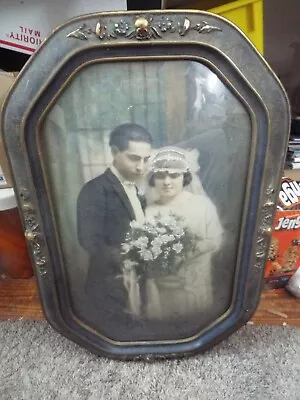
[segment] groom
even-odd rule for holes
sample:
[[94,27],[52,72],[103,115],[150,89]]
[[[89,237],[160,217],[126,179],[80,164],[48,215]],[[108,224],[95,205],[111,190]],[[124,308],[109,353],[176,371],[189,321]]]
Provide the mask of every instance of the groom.
[[86,183],[80,192],[77,203],[77,220],[78,238],[81,245],[89,254],[90,260],[86,283],[87,294],[91,300],[96,312],[97,320],[103,323],[102,327],[113,326],[115,320],[115,326],[129,323],[130,317],[125,311],[127,300],[127,294],[123,283],[121,274],[120,247],[130,227],[131,220],[143,221],[144,215],[145,202],[140,198],[135,184],[143,177],[150,156],[152,140],[150,133],[140,125],[129,123],[117,126],[111,133],[109,142],[113,158],[113,163],[103,174]]

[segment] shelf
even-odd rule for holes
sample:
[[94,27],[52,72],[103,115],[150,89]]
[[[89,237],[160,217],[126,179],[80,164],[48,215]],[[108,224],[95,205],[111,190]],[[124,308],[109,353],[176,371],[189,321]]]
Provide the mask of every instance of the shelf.
[[252,319],[252,322],[256,324],[279,325],[287,324],[288,325],[300,326],[300,299],[293,296],[283,289],[278,290],[270,290],[262,293],[260,303],[257,310]]
[[44,318],[40,303],[36,282],[34,278],[28,279],[14,279],[0,280],[0,319],[21,319],[19,318],[28,319],[39,320]]
[[293,180],[300,181],[300,169],[289,169],[284,171],[284,177],[285,177],[289,178]]
[[[0,280],[0,319],[21,319],[40,320],[44,318],[40,303],[36,282],[34,278],[29,279],[9,280]],[[256,324],[281,325],[285,324],[297,326],[300,326],[300,300],[292,296],[284,290],[271,290],[262,293],[261,300],[258,308],[252,319],[252,323]]]

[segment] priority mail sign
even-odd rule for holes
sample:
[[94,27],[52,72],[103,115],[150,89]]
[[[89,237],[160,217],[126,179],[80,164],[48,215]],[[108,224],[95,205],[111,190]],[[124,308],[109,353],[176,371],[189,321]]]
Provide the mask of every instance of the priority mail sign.
[[0,47],[28,54],[32,54],[47,36],[58,26],[62,24],[67,20],[78,15],[103,11],[110,11],[127,10],[127,5],[126,0],[63,0],[8,0],[0,0]]

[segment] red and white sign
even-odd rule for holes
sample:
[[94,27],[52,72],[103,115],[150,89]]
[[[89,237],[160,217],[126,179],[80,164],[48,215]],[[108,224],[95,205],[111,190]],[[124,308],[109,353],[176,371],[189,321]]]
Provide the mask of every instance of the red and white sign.
[[78,15],[102,11],[111,11],[126,10],[127,6],[126,0],[85,0],[22,0],[9,0],[0,0],[0,47],[28,54],[32,54],[47,36],[58,26],[62,24],[67,20]]

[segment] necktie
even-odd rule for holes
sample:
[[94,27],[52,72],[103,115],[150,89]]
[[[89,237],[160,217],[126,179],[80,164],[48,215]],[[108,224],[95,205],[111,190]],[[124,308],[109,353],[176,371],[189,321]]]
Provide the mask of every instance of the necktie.
[[138,191],[136,186],[133,182],[125,181],[127,182],[123,182],[123,185],[125,190],[133,209],[135,216],[135,220],[139,222],[143,222],[144,220],[144,214],[140,200],[138,196]]

